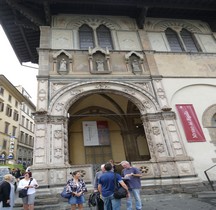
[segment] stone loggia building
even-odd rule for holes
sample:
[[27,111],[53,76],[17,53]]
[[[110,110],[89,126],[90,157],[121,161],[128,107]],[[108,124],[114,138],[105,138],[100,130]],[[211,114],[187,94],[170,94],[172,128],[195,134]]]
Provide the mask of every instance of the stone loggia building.
[[[164,17],[159,15],[145,16],[142,21],[130,15],[122,14],[119,8],[119,15],[111,14],[103,15],[98,12],[68,13],[56,13],[51,15],[50,24],[39,24],[40,32],[40,42],[37,49],[39,58],[37,111],[35,115],[35,138],[33,172],[34,176],[42,186],[54,189],[58,185],[64,185],[69,178],[71,171],[80,170],[86,182],[91,186],[95,172],[101,164],[112,159],[117,163],[126,159],[143,172],[142,185],[152,185],[193,184],[207,181],[203,171],[215,164],[215,131],[216,107],[215,103],[216,49],[215,30],[210,23],[202,18],[176,17],[171,13]],[[176,106],[179,104],[192,104],[205,137],[202,142],[188,142]]]

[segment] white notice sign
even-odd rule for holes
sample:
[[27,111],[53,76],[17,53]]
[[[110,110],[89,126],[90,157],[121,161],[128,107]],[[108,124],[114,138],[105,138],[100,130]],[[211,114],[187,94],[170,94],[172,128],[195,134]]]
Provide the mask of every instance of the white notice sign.
[[83,130],[84,142],[84,146],[92,146],[99,145],[98,131],[97,126],[97,122],[95,121],[85,121],[81,124],[83,124]]

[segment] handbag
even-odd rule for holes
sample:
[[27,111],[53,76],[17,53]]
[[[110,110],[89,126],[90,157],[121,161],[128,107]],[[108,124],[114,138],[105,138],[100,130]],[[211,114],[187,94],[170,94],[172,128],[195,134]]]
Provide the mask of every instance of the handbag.
[[117,185],[116,174],[116,172],[114,176],[115,185],[114,194],[114,198],[119,199],[128,197],[127,196],[127,190],[121,186]]
[[[27,196],[28,187],[27,189],[25,188],[20,190],[19,191],[19,198],[23,198]],[[31,178],[30,181],[28,185],[30,185],[30,184],[32,180]]]
[[27,193],[28,189],[21,189],[19,192],[19,198],[23,198],[27,196]]
[[71,193],[68,193],[66,190],[67,188],[66,185],[61,193],[61,197],[68,199],[71,197]]
[[88,203],[89,207],[93,207],[91,206],[95,207],[96,206],[101,210],[103,209],[104,203],[100,196],[100,193],[98,192],[94,192],[89,195]]

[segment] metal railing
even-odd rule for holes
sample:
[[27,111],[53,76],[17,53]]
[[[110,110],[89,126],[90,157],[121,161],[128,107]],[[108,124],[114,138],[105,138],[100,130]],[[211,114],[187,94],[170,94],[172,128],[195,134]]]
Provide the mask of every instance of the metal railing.
[[215,191],[215,190],[213,183],[215,182],[212,181],[207,173],[207,171],[211,170],[212,168],[216,167],[216,165],[214,165],[203,172],[205,173],[205,174],[210,185],[212,190]]

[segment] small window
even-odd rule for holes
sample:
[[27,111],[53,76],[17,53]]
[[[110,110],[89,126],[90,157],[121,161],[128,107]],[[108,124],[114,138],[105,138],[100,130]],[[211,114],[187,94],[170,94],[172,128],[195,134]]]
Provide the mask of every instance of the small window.
[[81,26],[79,29],[79,37],[80,45],[80,49],[85,50],[90,48],[88,47],[92,47],[93,48],[95,46],[94,41],[93,31],[90,27],[85,24],[86,25]]
[[18,101],[15,101],[15,107],[18,108]]
[[16,136],[16,129],[17,129],[14,125],[13,127],[12,136]]
[[12,96],[10,94],[8,97],[8,101],[11,102],[12,98]]
[[29,144],[29,135],[27,134],[25,134],[25,144]]
[[110,31],[106,26],[102,25],[98,27],[96,31],[97,31],[97,35],[98,43],[101,48],[105,48],[108,47],[109,49],[113,49],[111,35]]
[[6,149],[7,147],[7,140],[4,139],[3,142],[2,149]]
[[30,120],[26,119],[26,128],[29,129],[29,121]]
[[12,109],[11,106],[7,105],[6,111],[6,115],[9,117],[11,117],[12,113]]
[[21,131],[21,132],[20,136],[21,134],[20,141],[20,142],[24,143],[24,132]]
[[16,121],[18,121],[19,117],[19,115],[17,111],[15,110],[14,109],[13,119]]
[[22,123],[21,121],[22,126],[24,126],[25,120],[25,116],[22,116]]
[[4,102],[0,101],[0,112],[3,112],[4,110]]
[[4,93],[4,88],[2,87],[0,87],[0,95],[2,95],[3,97]]
[[9,134],[9,125],[11,125],[7,122],[5,122],[5,132],[4,130],[5,134]]

